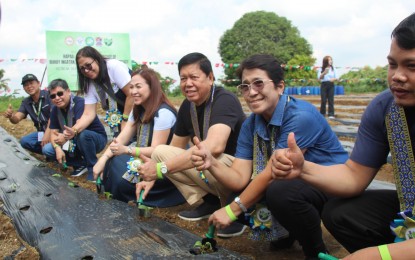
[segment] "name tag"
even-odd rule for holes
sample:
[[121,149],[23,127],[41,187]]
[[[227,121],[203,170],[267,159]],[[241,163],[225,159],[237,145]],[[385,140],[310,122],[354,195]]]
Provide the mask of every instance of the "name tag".
[[38,141],[41,142],[44,136],[44,132],[42,131],[43,132],[38,132]]
[[69,149],[69,141],[68,141],[65,143],[64,144],[62,147],[63,152],[64,151],[68,151]]

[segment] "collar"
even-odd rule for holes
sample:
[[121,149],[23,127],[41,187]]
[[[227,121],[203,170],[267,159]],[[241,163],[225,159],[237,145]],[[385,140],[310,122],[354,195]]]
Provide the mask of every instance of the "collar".
[[280,127],[282,124],[285,108],[288,102],[288,98],[291,99],[293,98],[285,94],[284,94],[280,96],[276,109],[274,111],[270,121],[268,122],[261,116],[263,115],[254,115],[255,128],[254,129],[254,134],[258,134],[258,136],[264,140],[269,140],[268,127],[271,126],[275,126]]

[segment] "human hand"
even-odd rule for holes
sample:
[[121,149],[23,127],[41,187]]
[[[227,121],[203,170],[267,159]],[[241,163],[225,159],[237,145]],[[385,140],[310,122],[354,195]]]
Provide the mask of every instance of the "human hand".
[[44,132],[46,133],[44,134],[41,142],[41,146],[43,147],[45,145],[50,142],[50,136],[49,134],[45,134],[48,132]]
[[75,133],[74,129],[65,125],[64,124],[64,129],[63,134],[65,139],[68,140],[72,139],[75,135]]
[[4,113],[4,115],[5,117],[10,119],[12,117],[13,113],[13,109],[11,104],[9,104],[8,108]]
[[103,155],[102,155],[94,166],[93,168],[93,172],[94,180],[96,180],[99,175],[102,180],[103,178],[103,172],[106,163],[109,158],[105,154]]
[[55,149],[56,157],[57,161],[61,164],[66,163],[66,156],[63,150],[59,147],[58,147],[56,148]]
[[114,138],[109,147],[110,147],[111,152],[115,155],[120,155],[126,153],[127,149],[128,149],[127,146],[125,146],[118,142],[117,138]]
[[55,131],[53,133],[53,138],[52,136],[54,143],[55,143],[61,146],[66,143],[67,140],[65,139],[63,134],[61,133],[59,133]]
[[199,139],[195,136],[193,139],[194,143],[196,147],[197,148],[192,151],[191,159],[193,166],[197,169],[195,170],[202,171],[208,169],[211,165],[212,156],[209,150],[207,149],[206,149],[205,145],[201,143]]
[[149,158],[142,154],[140,154],[139,158],[141,159],[143,163],[139,166],[137,167],[137,171],[138,171],[140,175],[139,175],[141,179],[148,182],[157,180],[157,163],[153,160],[150,158]]
[[227,227],[233,222],[228,215],[224,206],[222,208],[216,211],[209,217],[208,222],[209,225],[213,225],[218,229],[223,229]]
[[136,184],[136,196],[137,200],[139,199],[141,191],[144,189],[143,196],[142,194],[142,199],[144,200],[149,192],[153,187],[155,183],[155,181],[151,181],[147,182],[148,181],[141,181]]
[[301,174],[304,162],[304,156],[301,150],[297,145],[295,140],[295,136],[292,131],[288,136],[287,143],[289,148],[281,149],[277,149],[273,154],[271,158],[271,172],[272,178],[277,179],[290,179],[297,178]]

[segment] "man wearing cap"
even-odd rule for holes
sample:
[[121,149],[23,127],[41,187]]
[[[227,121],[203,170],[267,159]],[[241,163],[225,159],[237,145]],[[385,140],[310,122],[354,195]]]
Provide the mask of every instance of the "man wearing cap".
[[23,100],[18,111],[14,113],[11,103],[4,114],[5,117],[9,119],[12,124],[17,124],[29,115],[32,120],[37,131],[22,137],[20,141],[22,147],[38,154],[42,154],[42,147],[50,141],[49,120],[51,105],[48,92],[40,89],[40,83],[35,75],[31,74],[27,74],[22,79],[22,84],[25,91],[29,96]]

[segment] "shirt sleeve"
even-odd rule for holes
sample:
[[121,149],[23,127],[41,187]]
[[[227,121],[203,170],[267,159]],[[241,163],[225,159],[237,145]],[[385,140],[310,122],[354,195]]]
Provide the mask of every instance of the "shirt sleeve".
[[100,100],[99,96],[95,87],[93,84],[90,84],[88,90],[88,92],[84,94],[85,104],[95,104],[99,102]]
[[160,130],[158,131],[164,130],[171,129],[174,125],[176,122],[176,117],[169,109],[163,108],[158,111],[158,117],[155,117],[154,120],[154,131]]

